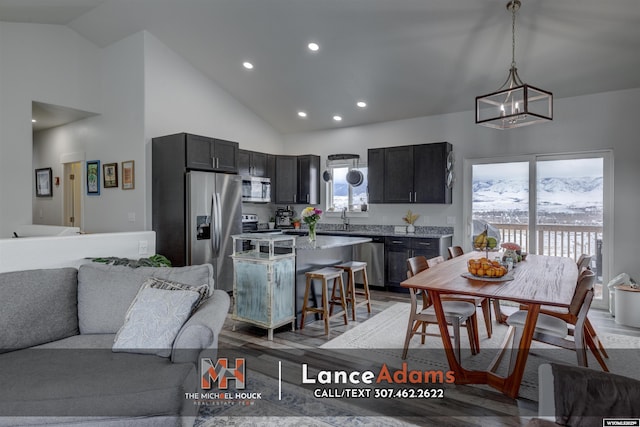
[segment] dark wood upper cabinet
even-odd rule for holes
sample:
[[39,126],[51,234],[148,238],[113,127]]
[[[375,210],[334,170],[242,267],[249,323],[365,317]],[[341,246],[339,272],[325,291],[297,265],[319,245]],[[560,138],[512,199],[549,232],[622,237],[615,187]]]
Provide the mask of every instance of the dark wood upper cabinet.
[[284,204],[316,204],[320,203],[320,157],[313,155],[290,156],[288,155],[277,155],[275,158],[275,187],[272,180],[272,188],[275,188],[275,203]]
[[238,167],[238,158],[239,144],[235,142],[218,139],[214,139],[213,150],[213,156],[216,160],[216,165],[215,170],[220,172],[237,173]]
[[[297,184],[298,180],[297,175],[297,156],[277,155],[275,159],[275,203],[286,204],[292,204],[296,203],[297,195]],[[272,189],[274,188],[272,184]]]
[[447,186],[447,159],[452,148],[448,142],[437,143],[380,148],[368,150],[369,184],[369,203],[420,203],[447,204],[452,202],[452,192],[450,186]]
[[186,138],[186,166],[191,169],[208,170],[214,170],[215,163],[212,156],[213,138],[187,134],[176,135],[179,139]]
[[239,144],[235,142],[196,135],[190,134],[175,134],[176,139],[186,141],[186,167],[190,169],[231,173],[237,173],[238,169],[238,158]]
[[413,202],[414,182],[414,169],[413,146],[401,146],[399,147],[393,147],[385,148],[384,158],[385,164],[385,172],[384,203],[409,203]]
[[297,178],[298,182],[297,187],[297,203],[320,204],[320,157],[315,155],[302,155],[297,157]]
[[452,149],[451,144],[442,141],[442,143],[426,144],[418,145],[414,146],[414,203],[433,203],[448,204],[452,203],[452,189],[447,184],[447,159]]
[[267,154],[248,150],[239,150],[238,173],[243,176],[267,177]]
[[[276,157],[278,156],[271,154],[267,154],[266,159],[266,174],[265,176],[271,179],[272,187],[273,188],[275,188],[276,172]],[[272,195],[272,200],[273,198],[273,193]]]
[[385,148],[368,149],[368,203],[384,203],[384,197],[385,179],[384,174],[385,170],[384,165],[384,156]]

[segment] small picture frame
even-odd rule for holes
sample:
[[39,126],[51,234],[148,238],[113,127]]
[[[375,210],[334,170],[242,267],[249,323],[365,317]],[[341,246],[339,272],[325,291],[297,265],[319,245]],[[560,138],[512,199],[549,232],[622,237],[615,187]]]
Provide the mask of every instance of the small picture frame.
[[135,171],[134,160],[127,161],[122,161],[122,190],[131,190],[135,188]]
[[52,168],[40,168],[35,170],[35,181],[36,197],[52,197]]
[[100,195],[100,160],[95,160],[93,161],[86,161],[86,175],[87,195]]
[[103,184],[104,188],[118,188],[118,163],[107,163],[103,165]]

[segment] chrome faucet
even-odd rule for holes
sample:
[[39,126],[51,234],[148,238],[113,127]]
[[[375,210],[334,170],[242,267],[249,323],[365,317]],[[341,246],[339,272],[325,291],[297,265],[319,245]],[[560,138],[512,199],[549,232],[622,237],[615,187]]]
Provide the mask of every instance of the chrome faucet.
[[348,208],[346,207],[345,206],[342,210],[341,216],[343,223],[343,227],[344,231],[348,231],[349,227],[349,219],[347,216],[347,212]]

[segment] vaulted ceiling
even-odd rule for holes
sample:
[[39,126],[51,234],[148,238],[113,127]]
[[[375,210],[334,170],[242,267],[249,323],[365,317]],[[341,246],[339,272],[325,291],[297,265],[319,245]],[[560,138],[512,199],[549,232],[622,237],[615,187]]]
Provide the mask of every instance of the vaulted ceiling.
[[[497,90],[506,79],[511,60],[511,16],[505,7],[508,0],[0,0],[0,21],[64,24],[99,46],[106,46],[136,32],[147,30],[283,134],[349,126],[474,109],[475,97]],[[516,60],[520,75],[525,82],[553,92],[556,98],[640,87],[640,0],[523,0],[516,22]],[[306,48],[312,40],[321,46],[315,53]],[[242,67],[245,60],[255,65],[251,71]],[[366,101],[366,108],[357,107],[356,101]],[[307,112],[307,118],[299,118],[298,111]],[[333,119],[336,114],[343,118],[339,123]]]

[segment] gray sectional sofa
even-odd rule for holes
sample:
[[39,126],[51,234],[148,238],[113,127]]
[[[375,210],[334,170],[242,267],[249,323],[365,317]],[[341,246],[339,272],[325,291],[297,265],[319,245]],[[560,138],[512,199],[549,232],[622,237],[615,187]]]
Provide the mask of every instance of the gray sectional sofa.
[[[192,424],[198,408],[185,398],[185,392],[198,391],[198,365],[200,357],[216,358],[219,334],[229,308],[230,300],[226,292],[213,289],[212,267],[208,264],[188,267],[166,268],[111,266],[89,263],[79,267],[0,273],[0,425],[38,425],[42,424],[128,426]],[[208,297],[186,317],[169,349],[136,349],[113,351],[114,339],[131,315],[132,304],[138,297],[141,287],[152,277],[192,286],[209,285]],[[163,357],[147,352],[168,354]]]

